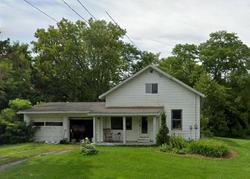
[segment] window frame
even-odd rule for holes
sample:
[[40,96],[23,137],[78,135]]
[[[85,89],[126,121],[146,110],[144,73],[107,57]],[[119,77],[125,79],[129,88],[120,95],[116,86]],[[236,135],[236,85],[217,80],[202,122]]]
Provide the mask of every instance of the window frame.
[[[37,122],[32,122],[32,126],[39,127],[45,126],[45,122],[35,121]],[[34,123],[39,124],[37,123],[42,124],[44,125],[35,125],[36,124]]]
[[[171,130],[182,130],[183,128],[182,124],[183,126],[183,110],[181,109],[172,109],[171,112]],[[173,112],[176,111],[180,111],[181,112],[180,115],[181,116],[180,119],[174,119],[173,116]],[[182,127],[179,128],[174,128],[173,125],[173,121],[180,121],[180,126]]]
[[[145,83],[145,93],[148,94],[158,94],[159,90],[159,88],[157,87],[159,87],[158,83]],[[154,86],[156,87],[153,87]]]
[[51,127],[55,127],[56,125],[56,127],[63,126],[63,122],[59,121],[46,121],[44,125],[45,126]]
[[[111,120],[110,122],[111,122],[111,130],[123,130],[123,117],[119,117],[119,116],[114,116],[109,119]],[[115,129],[114,126],[113,126],[114,124],[112,123],[112,121],[118,120],[118,118],[120,118],[121,121],[121,128],[118,128],[116,127]],[[116,118],[116,119],[115,118]],[[113,125],[112,124],[113,124]]]

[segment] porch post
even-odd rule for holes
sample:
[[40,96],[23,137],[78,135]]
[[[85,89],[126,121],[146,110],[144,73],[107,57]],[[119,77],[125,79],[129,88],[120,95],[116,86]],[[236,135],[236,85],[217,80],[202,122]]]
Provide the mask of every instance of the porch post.
[[153,142],[155,145],[156,141],[156,116],[153,116]]
[[123,116],[123,144],[126,144],[126,118],[127,117]]
[[95,145],[96,141],[96,118],[94,115],[93,120],[93,141],[92,141]]

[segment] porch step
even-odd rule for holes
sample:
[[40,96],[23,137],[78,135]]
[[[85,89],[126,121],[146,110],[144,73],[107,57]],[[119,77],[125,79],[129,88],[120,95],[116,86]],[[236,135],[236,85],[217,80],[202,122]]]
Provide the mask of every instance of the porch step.
[[139,138],[138,139],[138,143],[149,143],[150,142],[150,138],[148,137],[141,137]]

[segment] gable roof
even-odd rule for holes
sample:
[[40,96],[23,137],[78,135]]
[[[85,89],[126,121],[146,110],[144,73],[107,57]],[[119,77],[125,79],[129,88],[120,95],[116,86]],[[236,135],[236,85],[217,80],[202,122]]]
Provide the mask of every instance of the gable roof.
[[145,71],[149,69],[152,69],[156,71],[164,76],[169,79],[173,81],[182,86],[188,90],[202,97],[205,97],[205,95],[200,92],[189,86],[183,82],[177,79],[163,71],[155,66],[151,65],[148,65],[148,66],[138,72],[132,76],[123,81],[119,84],[99,96],[99,99],[102,99],[109,94],[122,86],[126,83],[143,73]]

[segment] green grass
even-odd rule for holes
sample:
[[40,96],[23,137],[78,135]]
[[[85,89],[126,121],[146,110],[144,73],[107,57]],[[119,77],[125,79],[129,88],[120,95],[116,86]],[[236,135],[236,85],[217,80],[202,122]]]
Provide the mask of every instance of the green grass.
[[[70,152],[56,155],[53,154],[35,158],[0,172],[0,178],[26,178],[30,177],[41,178],[250,178],[250,140],[232,139],[218,138],[215,140],[223,140],[229,147],[237,152],[237,156],[230,159],[223,160],[203,158],[195,156],[185,156],[159,152],[158,147],[97,147],[99,151],[98,155],[88,156],[82,156],[79,152],[79,145],[56,145],[34,144],[29,144],[8,146],[0,147],[0,156],[11,154],[13,158],[23,150],[31,150],[38,155],[39,152],[43,153],[43,150],[63,150],[69,148],[74,149]],[[31,149],[34,147],[34,151]]]

